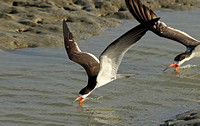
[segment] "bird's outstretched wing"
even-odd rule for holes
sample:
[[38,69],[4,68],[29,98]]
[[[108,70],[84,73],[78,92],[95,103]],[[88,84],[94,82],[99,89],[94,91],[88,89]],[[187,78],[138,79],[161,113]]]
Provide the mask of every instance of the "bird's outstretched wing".
[[[152,31],[158,35],[162,37],[163,37],[174,40],[186,46],[186,47],[191,46],[195,46],[200,44],[199,41],[193,38],[187,34],[181,31],[167,26],[164,22],[159,21],[151,28],[151,32]],[[128,8],[131,13],[139,23],[145,22],[152,19],[157,18],[157,15],[150,9],[144,5],[142,4],[140,0],[125,0],[126,3]]]
[[100,69],[99,73],[97,77],[97,88],[102,86],[116,79],[117,75],[116,74],[119,66],[121,62],[124,55],[128,50],[130,48],[139,40],[140,40],[143,35],[149,30],[149,28],[155,24],[155,22],[159,20],[159,18],[157,18],[143,23],[135,27],[124,34],[116,40],[109,45],[103,52],[100,56]]
[[86,71],[88,76],[97,76],[97,75],[99,71],[99,60],[93,55],[89,53],[85,52],[81,52],[81,51],[78,46],[74,39],[72,34],[67,26],[66,21],[67,20],[63,20],[63,30],[64,42],[65,48],[69,57],[69,59],[81,65]]

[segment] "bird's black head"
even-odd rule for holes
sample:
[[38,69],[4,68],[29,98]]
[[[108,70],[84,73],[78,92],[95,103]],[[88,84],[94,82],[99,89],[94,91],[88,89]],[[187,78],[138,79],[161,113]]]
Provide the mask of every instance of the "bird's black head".
[[96,80],[97,76],[89,76],[88,81],[88,85],[82,89],[79,93],[79,97],[74,101],[76,101],[80,100],[80,105],[81,105],[83,100],[95,89],[96,84]]
[[90,93],[93,89],[89,87],[86,86],[86,87],[82,89],[79,93],[80,95],[84,95]]
[[179,62],[184,61],[182,60],[186,59],[190,57],[192,53],[188,52],[190,53],[184,53],[177,55],[174,59],[174,61]]
[[179,66],[181,65],[186,61],[191,59],[192,58],[191,55],[193,53],[189,52],[184,52],[186,53],[182,53],[178,55],[174,58],[174,63],[173,63],[165,69],[162,71],[165,71],[170,68],[175,67],[174,71],[178,71]]
[[97,76],[89,76],[88,78],[88,82],[87,86],[82,89],[79,93],[81,95],[88,94],[89,93],[95,88],[96,84],[96,80]]
[[177,71],[179,66],[181,65],[186,61],[190,60],[192,57],[192,52],[187,52],[180,54],[176,56],[174,60],[176,62],[174,64],[176,68],[175,67],[175,71]]
[[165,71],[170,68],[175,67],[174,71],[178,71],[179,66],[183,64],[184,62],[189,60],[193,57],[192,53],[196,46],[188,46],[186,51],[185,52],[178,55],[174,58],[174,63],[173,63],[162,71]]

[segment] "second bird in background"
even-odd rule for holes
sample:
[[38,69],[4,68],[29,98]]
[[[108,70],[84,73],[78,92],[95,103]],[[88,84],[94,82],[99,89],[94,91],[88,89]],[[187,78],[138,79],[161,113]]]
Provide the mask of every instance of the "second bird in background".
[[[165,71],[169,68],[175,67],[174,71],[178,71],[179,66],[183,64],[184,62],[189,60],[195,57],[200,57],[200,42],[197,40],[193,38],[184,32],[170,27],[165,24],[164,22],[159,21],[158,20],[154,26],[149,29],[161,37],[167,38],[173,40],[174,40],[180,43],[186,47],[186,51],[185,52],[178,55],[174,58],[174,63],[173,63],[163,70]],[[150,9],[149,8],[142,4],[140,0],[125,0],[128,8],[131,13],[135,18],[138,22],[142,23],[153,19],[158,18],[156,14]]]

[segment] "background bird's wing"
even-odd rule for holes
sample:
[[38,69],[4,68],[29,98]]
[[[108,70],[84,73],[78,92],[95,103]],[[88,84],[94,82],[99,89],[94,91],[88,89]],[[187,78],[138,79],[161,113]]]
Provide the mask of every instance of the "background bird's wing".
[[148,31],[149,27],[155,24],[155,22],[159,20],[158,18],[141,24],[135,27],[124,34],[116,40],[109,45],[103,52],[100,56],[100,69],[99,73],[97,77],[97,87],[103,86],[104,85],[110,82],[115,79],[116,79],[116,74],[119,66],[121,62],[124,55],[128,50],[130,48]]
[[[163,37],[174,40],[186,46],[195,46],[200,44],[199,41],[198,41],[187,34],[181,31],[167,26],[164,22],[158,21],[151,29],[153,32],[162,37]],[[145,22],[149,20],[157,18],[157,15],[150,9],[144,5],[142,4],[140,0],[125,0],[126,3],[128,8],[131,13],[139,23]]]
[[74,39],[72,34],[67,26],[66,22],[67,21],[63,20],[63,30],[64,42],[65,48],[70,60],[71,60],[81,65],[86,71],[88,76],[97,76],[97,75],[99,71],[99,60],[93,55],[89,53],[83,52],[82,53]]

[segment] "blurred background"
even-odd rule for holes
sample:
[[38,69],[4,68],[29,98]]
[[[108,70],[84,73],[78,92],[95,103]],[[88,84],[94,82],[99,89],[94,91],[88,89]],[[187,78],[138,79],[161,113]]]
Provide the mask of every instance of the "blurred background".
[[[62,20],[67,19],[70,28],[74,35],[77,40],[82,39],[86,39],[92,36],[102,33],[105,29],[118,26],[121,20],[133,18],[131,14],[129,13],[123,0],[0,0],[0,46],[6,48],[11,49],[15,49],[31,47],[46,46],[63,46],[62,37]],[[185,10],[199,8],[200,6],[200,0],[142,0],[144,4],[154,10],[158,8],[170,8],[176,10]]]

